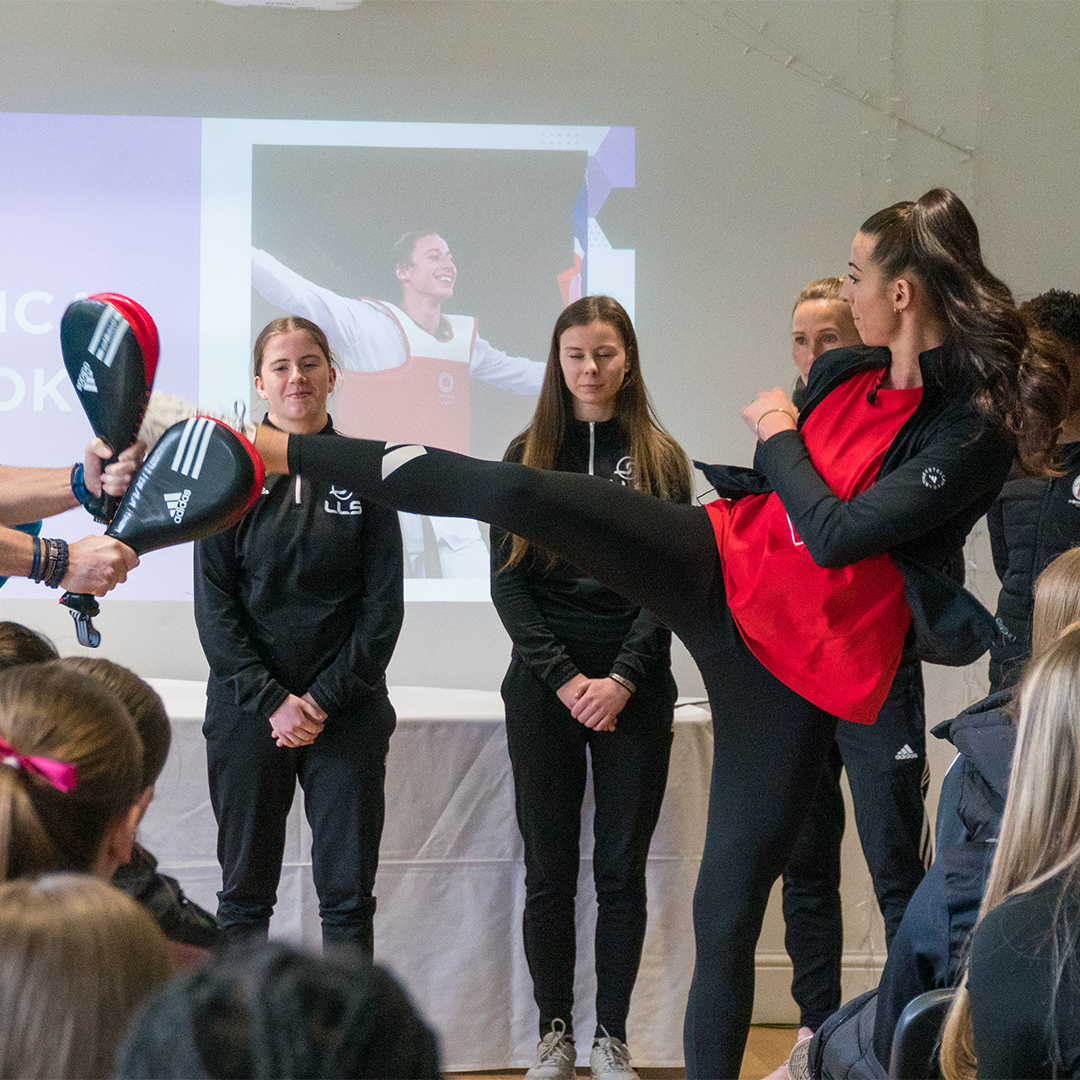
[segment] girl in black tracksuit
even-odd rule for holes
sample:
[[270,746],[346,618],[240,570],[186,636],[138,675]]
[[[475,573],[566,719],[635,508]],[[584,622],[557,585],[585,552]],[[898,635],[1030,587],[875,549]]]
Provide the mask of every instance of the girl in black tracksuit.
[[[217,912],[229,937],[266,936],[282,867],[286,820],[299,778],[312,831],[312,868],[325,942],[347,941],[373,953],[374,884],[384,813],[385,760],[395,720],[384,675],[402,624],[404,608],[400,533],[395,512],[358,497],[339,478],[268,473],[263,493],[250,513],[232,528],[196,546],[195,616],[210,667],[204,728],[211,798],[218,824],[218,856],[224,879]],[[256,342],[256,387],[271,405],[266,426],[308,427],[333,436],[325,400],[335,378],[324,336],[308,320],[282,319],[270,324]]]
[[797,419],[782,390],[766,391],[742,413],[760,439],[755,471],[739,470],[724,494],[745,496],[702,509],[658,500],[578,475],[539,472],[510,463],[480,462],[439,451],[370,442],[270,436],[256,443],[269,462],[345,478],[360,493],[405,510],[476,516],[543,545],[651,611],[681,637],[701,669],[712,706],[716,740],[707,832],[694,907],[697,958],[684,1032],[688,1077],[738,1076],[752,1008],[754,951],[770,889],[790,854],[838,719],[871,722],[894,674],[906,636],[922,658],[975,657],[987,647],[989,615],[944,572],[1002,484],[1015,449],[1010,430],[1023,430],[1022,452],[1034,468],[1051,453],[1065,385],[1060,365],[1038,355],[1004,285],[982,265],[975,224],[956,195],[937,188],[915,203],[901,203],[873,215],[856,235],[845,293],[864,341],[882,348],[838,350],[820,357],[811,374],[807,403]]
[[[541,1044],[537,1075],[557,1074],[558,1020],[566,1026],[561,1037],[572,1044],[576,932],[574,911],[579,865],[580,817],[586,777],[586,748],[591,759],[595,802],[593,866],[598,905],[595,945],[597,1052],[627,1062],[626,1022],[646,929],[646,859],[666,786],[676,690],[670,670],[670,631],[651,614],[566,563],[530,546],[499,529],[492,529],[492,599],[513,642],[511,664],[502,685],[518,819],[525,846],[526,898],[523,925],[525,949],[540,1015]],[[505,459],[517,462],[543,455],[544,464],[622,487],[641,488],[643,469],[634,452],[644,445],[646,486],[655,492],[686,503],[690,497],[689,466],[684,454],[651,418],[639,364],[636,337],[626,311],[609,297],[590,297],[568,306],[555,325],[544,385],[531,426],[510,444]],[[595,718],[584,714],[595,703]]]

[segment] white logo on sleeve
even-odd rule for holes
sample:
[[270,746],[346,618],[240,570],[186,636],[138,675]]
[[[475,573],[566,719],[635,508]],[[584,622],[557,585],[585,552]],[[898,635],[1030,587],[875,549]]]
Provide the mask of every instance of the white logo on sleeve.
[[946,481],[944,473],[938,468],[934,466],[929,466],[923,470],[921,478],[923,485],[929,489],[936,490],[944,488]]
[[906,742],[895,755],[895,760],[899,761],[910,760],[916,760],[918,755],[917,755]]
[[324,501],[324,509],[326,513],[344,516],[360,515],[362,511],[362,503],[355,498],[351,490],[338,488],[331,486],[329,498]]

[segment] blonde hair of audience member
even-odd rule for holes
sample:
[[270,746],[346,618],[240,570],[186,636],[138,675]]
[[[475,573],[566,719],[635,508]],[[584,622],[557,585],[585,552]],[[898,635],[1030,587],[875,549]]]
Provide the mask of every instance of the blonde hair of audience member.
[[813,362],[823,353],[831,349],[860,345],[861,338],[853,320],[850,305],[839,297],[844,278],[830,277],[811,282],[800,291],[792,311],[792,358],[803,379],[807,378]]
[[162,699],[150,685],[129,669],[106,659],[81,656],[61,658],[59,666],[94,679],[120,699],[133,720],[143,748],[142,788],[153,788],[165,764],[171,744],[171,725]]
[[0,883],[0,1076],[23,1080],[109,1077],[115,1048],[134,1009],[170,976],[163,935],[149,914],[135,902],[96,877],[79,874],[55,874],[36,879]]
[[[1030,666],[1022,684],[1018,730],[1001,830],[978,921],[1012,895],[1028,892],[1064,871],[1074,878],[1080,869],[1080,622],[1074,622]],[[942,1040],[941,1062],[944,1075],[951,1080],[975,1078],[977,1066],[965,972],[947,1019]],[[1061,948],[1062,966],[1073,950]],[[1060,923],[1053,928],[1055,939],[1061,928]]]
[[[135,829],[149,799],[142,786],[142,746],[131,717],[116,696],[92,678],[67,670],[54,661],[13,668],[0,673],[0,736],[10,749],[0,753],[0,881],[58,870],[86,871],[109,880],[116,868],[129,860]],[[73,765],[76,785],[64,792],[17,760],[16,753]]]
[[1074,547],[1055,558],[1037,578],[1033,588],[1034,601],[1032,619],[1032,658],[1038,658],[1050,648],[1068,626],[1080,619],[1080,547]]

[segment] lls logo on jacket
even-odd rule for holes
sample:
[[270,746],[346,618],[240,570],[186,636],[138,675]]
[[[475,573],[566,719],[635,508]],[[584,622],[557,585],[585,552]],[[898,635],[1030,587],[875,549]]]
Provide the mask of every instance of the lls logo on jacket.
[[332,486],[327,500],[324,501],[324,511],[329,514],[348,516],[360,515],[362,511],[362,503],[356,499],[351,491],[347,489],[339,489]]

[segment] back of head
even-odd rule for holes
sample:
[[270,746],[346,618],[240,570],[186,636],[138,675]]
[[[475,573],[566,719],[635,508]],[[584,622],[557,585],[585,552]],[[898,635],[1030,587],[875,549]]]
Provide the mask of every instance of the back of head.
[[146,910],[106,883],[86,875],[63,874],[0,883],[0,1076],[26,1078],[84,1078],[109,1076],[115,1048],[132,1012],[150,992],[168,980],[169,968],[164,937]]
[[0,670],[24,664],[45,662],[57,658],[58,654],[52,642],[42,634],[16,622],[2,621],[0,625]]
[[391,975],[358,955],[341,953],[319,959],[294,947],[274,942],[252,951],[236,952],[210,967],[175,981],[149,1001],[132,1025],[117,1055],[114,1076],[128,1080],[159,1078],[327,1078],[427,1078],[439,1076],[437,1040]]
[[1017,736],[1001,833],[984,901],[984,913],[1017,889],[1031,887],[1069,866],[1075,869],[1080,861],[1080,623],[1072,624],[1033,661],[1022,682]]
[[[0,759],[0,881],[55,870],[89,871],[94,867],[108,829],[132,808],[142,790],[142,747],[133,723],[122,703],[100,683],[53,663],[21,666],[0,673],[0,737],[7,746]],[[65,791],[41,775],[31,759],[35,757],[74,766],[74,786]]]
[[1068,626],[1080,619],[1080,547],[1075,547],[1055,558],[1039,575],[1033,587],[1034,602],[1032,620],[1032,658],[1037,659],[1057,640]]
[[1070,415],[1080,410],[1080,295],[1072,292],[1052,289],[1020,304],[1020,311],[1030,324],[1062,345],[1069,368],[1069,391],[1067,411]]
[[155,783],[166,761],[171,743],[171,725],[162,700],[150,685],[128,669],[103,658],[80,657],[64,657],[59,662],[59,666],[94,679],[114,694],[124,705],[133,721],[143,745],[143,764],[142,787],[147,788]]

